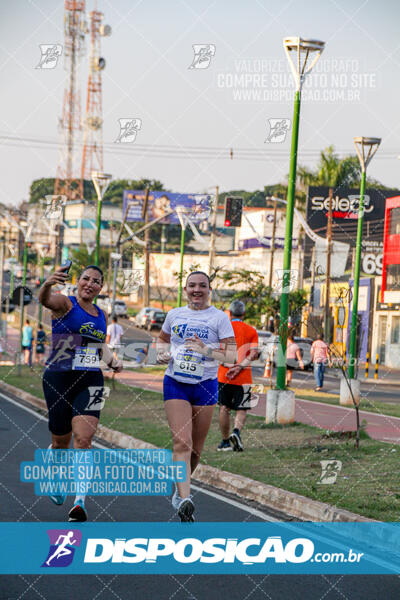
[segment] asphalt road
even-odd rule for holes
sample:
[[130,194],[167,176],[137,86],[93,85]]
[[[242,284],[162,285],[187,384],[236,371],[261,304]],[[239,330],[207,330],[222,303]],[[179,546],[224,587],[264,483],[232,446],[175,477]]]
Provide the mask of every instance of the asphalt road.
[[[134,598],[165,600],[220,600],[224,597],[234,600],[276,600],[370,600],[400,597],[400,579],[396,576],[240,576],[142,575],[122,576],[68,575],[3,576],[0,581],[0,600],[36,599],[47,600],[69,600],[75,596],[99,600]],[[0,521],[39,522],[64,521],[69,505],[57,507],[44,497],[35,497],[32,484],[24,484],[19,481],[19,465],[22,460],[32,460],[34,449],[48,447],[49,436],[46,420],[41,415],[1,393],[0,398],[0,476],[2,495],[0,506]],[[127,497],[99,497],[86,501],[90,521],[149,522],[174,520],[169,499],[164,497],[143,498]],[[276,520],[277,516],[257,506],[247,506],[217,492],[196,487],[194,491],[197,521],[267,521]]]

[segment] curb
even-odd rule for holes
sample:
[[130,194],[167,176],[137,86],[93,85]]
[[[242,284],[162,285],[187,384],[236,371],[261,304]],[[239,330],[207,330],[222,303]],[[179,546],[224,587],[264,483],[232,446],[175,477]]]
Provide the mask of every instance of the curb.
[[[323,503],[286,490],[253,480],[247,477],[220,470],[214,467],[200,464],[197,468],[194,480],[206,484],[235,495],[244,500],[254,501],[268,508],[289,514],[293,518],[307,521],[322,522],[377,522],[352,512]],[[97,431],[96,438],[118,447],[129,449],[156,449],[156,446],[99,424]],[[47,411],[47,407],[45,401],[0,380],[0,389],[15,396],[39,409]]]

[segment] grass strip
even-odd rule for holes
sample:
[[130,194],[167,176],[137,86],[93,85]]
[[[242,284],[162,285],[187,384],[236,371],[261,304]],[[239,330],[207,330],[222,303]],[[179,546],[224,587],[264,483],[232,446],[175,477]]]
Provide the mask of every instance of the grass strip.
[[[375,441],[364,434],[359,451],[354,448],[354,440],[351,435],[325,431],[311,426],[295,423],[289,426],[267,425],[262,418],[249,415],[242,436],[245,448],[244,452],[217,452],[216,448],[221,438],[218,425],[218,410],[216,410],[202,456],[202,463],[235,473],[373,518],[384,521],[397,521],[400,513],[400,486],[398,465],[400,448],[396,445]],[[171,437],[166,421],[161,394],[124,385],[117,381],[102,412],[101,424],[162,447],[171,449]],[[22,367],[22,376],[18,377],[15,367],[0,367],[0,379],[42,398],[41,379],[42,370]],[[321,484],[321,460],[341,460],[342,466],[334,485]]]

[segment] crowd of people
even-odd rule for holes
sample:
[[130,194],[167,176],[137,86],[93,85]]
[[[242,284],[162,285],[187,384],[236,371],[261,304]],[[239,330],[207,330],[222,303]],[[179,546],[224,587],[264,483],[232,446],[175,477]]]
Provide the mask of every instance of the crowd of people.
[[[195,505],[191,491],[191,478],[198,465],[215,409],[218,404],[221,439],[216,451],[243,451],[242,433],[248,412],[252,407],[252,378],[251,363],[260,356],[257,330],[244,322],[246,307],[243,301],[235,300],[230,304],[228,314],[210,304],[210,278],[203,271],[193,271],[187,278],[184,290],[187,297],[187,305],[169,310],[156,342],[157,362],[166,366],[163,382],[163,397],[166,417],[172,438],[173,460],[186,464],[186,480],[177,482],[171,501],[173,507],[182,522],[194,522]],[[51,345],[40,323],[35,333],[28,318],[22,332],[22,347],[26,364],[32,367],[33,353],[37,364],[42,364],[48,345],[49,355],[45,363],[43,378],[43,391],[47,406],[52,449],[69,449],[72,441],[74,450],[89,450],[99,421],[104,385],[101,361],[116,373],[123,369],[118,354],[124,332],[115,315],[108,324],[108,316],[96,305],[95,300],[103,286],[103,273],[99,267],[89,264],[78,277],[75,295],[67,296],[52,291],[53,286],[66,283],[69,269],[61,266],[44,282],[39,291],[39,302],[51,312],[52,324]],[[323,387],[325,366],[329,361],[329,349],[321,334],[311,347],[317,391]],[[302,370],[304,365],[300,348],[289,333],[287,344],[287,385],[290,386],[296,362]],[[85,495],[77,494],[68,515],[69,521],[86,521]],[[66,499],[64,495],[56,494],[49,497],[55,504],[62,505]],[[147,356],[147,348],[138,353],[137,364],[142,364]],[[90,402],[89,388],[98,390],[96,403]],[[235,413],[231,430],[231,413]]]

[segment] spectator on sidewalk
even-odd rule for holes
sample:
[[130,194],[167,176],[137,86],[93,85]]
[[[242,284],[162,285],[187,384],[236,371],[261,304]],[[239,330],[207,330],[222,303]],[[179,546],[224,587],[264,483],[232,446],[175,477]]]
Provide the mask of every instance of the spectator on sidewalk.
[[297,365],[297,361],[302,370],[304,370],[304,364],[302,358],[301,352],[299,346],[295,343],[293,338],[293,334],[289,333],[287,340],[287,344],[286,361],[287,365],[286,378],[286,387],[290,386],[292,381],[293,371]]
[[121,345],[121,338],[124,333],[123,328],[118,324],[118,320],[116,314],[112,318],[112,323],[108,325],[107,329],[107,333],[106,342],[116,358],[118,358],[117,353]]
[[135,366],[140,367],[144,366],[147,359],[148,353],[148,348],[146,347],[142,347],[137,350],[135,360],[137,364]]
[[22,330],[22,338],[21,342],[22,348],[24,355],[24,361],[25,365],[32,366],[32,350],[33,334],[33,330],[28,319],[26,319],[25,324]]
[[316,383],[315,391],[318,391],[322,389],[324,381],[324,375],[327,362],[330,362],[330,353],[328,344],[324,341],[324,337],[321,332],[313,343],[311,347],[311,358],[313,362],[314,368],[314,375]]
[[36,350],[35,356],[36,364],[44,364],[45,345],[47,340],[46,334],[41,323],[39,323],[37,332],[36,337],[36,346],[35,350]]

